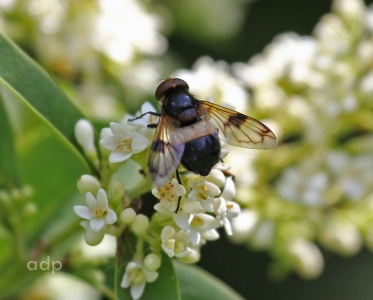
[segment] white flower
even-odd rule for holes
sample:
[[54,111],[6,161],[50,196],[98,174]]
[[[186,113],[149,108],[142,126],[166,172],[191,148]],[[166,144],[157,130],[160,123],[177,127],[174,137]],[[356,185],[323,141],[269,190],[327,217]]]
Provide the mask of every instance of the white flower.
[[[100,51],[116,62],[126,64],[132,61],[138,52],[153,55],[158,55],[163,53],[167,47],[167,42],[165,38],[158,33],[161,24],[159,18],[155,15],[148,14],[139,2],[132,0],[128,0],[124,2],[119,0],[114,0],[110,1],[100,0],[98,4],[100,12],[94,25],[94,30],[92,34],[94,46]],[[125,34],[122,30],[126,28]]]
[[103,147],[112,151],[109,157],[109,161],[112,163],[121,162],[129,159],[132,155],[140,152],[147,148],[149,144],[149,140],[145,137],[139,133],[133,131],[127,126],[112,122],[110,123],[110,127],[112,135],[108,137],[103,138],[100,142]]
[[[205,214],[194,214],[190,224],[189,230],[190,234],[191,243],[194,247],[195,246],[199,245],[202,237],[205,232],[216,229],[216,228],[220,227],[220,222],[212,216]],[[209,234],[206,235],[209,236]]]
[[[161,201],[155,205],[154,209],[161,213],[172,216],[176,224],[182,229],[187,229],[189,225],[190,221],[190,214],[195,213],[199,213],[204,211],[203,207],[197,202],[188,198],[183,197],[185,195],[186,191],[184,186],[178,183],[178,181],[174,178],[165,185],[161,187],[156,187],[152,189],[153,195]],[[179,204],[179,207],[177,213],[176,211],[179,201],[179,197],[182,197]]]
[[232,235],[232,231],[230,222],[229,218],[234,218],[238,216],[240,212],[240,208],[238,204],[232,201],[226,201],[223,197],[219,197],[215,199],[213,204],[214,208],[214,212],[216,215],[216,219],[219,220],[224,227],[227,234],[228,235]]
[[82,218],[90,221],[90,227],[93,231],[98,232],[103,229],[104,225],[110,225],[116,222],[117,218],[116,214],[113,210],[109,208],[108,204],[108,200],[106,192],[102,189],[99,189],[97,193],[97,199],[89,192],[85,194],[86,202],[88,206],[79,206],[81,205],[74,206],[74,211],[78,216]]
[[179,257],[184,257],[191,253],[191,248],[189,247],[190,239],[190,235],[187,231],[181,230],[177,232],[175,230],[171,225],[166,225],[163,229],[161,234],[162,246],[163,249],[170,258],[174,256]]
[[[158,123],[159,117],[151,114],[147,114],[143,116],[143,117],[130,122],[128,122],[129,125],[136,126],[138,127],[138,132],[147,137],[150,141],[153,139],[154,135],[154,130],[155,129],[146,127],[150,124],[156,124]],[[146,102],[142,105],[140,113],[136,116],[149,112],[156,112],[155,108],[153,107],[151,103],[147,102]],[[134,117],[132,116],[130,117],[126,117],[120,122],[123,124],[127,123],[129,118],[133,119]]]
[[221,192],[219,188],[214,184],[205,180],[188,180],[188,184],[192,189],[190,193],[188,194],[188,198],[198,201],[206,211],[212,212],[213,208],[213,203],[214,197],[220,194]]
[[143,293],[146,283],[150,283],[155,281],[158,276],[158,272],[152,271],[147,270],[144,266],[142,261],[138,260],[134,260],[129,262],[126,268],[121,284],[121,288],[127,288],[131,285],[130,292],[133,299],[139,299]]

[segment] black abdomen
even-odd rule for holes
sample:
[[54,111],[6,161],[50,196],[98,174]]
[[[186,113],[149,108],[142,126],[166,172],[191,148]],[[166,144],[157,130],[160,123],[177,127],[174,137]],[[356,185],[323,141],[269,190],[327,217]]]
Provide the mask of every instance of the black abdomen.
[[186,142],[184,152],[181,161],[185,168],[195,173],[199,174],[203,176],[207,176],[210,172],[213,166],[219,161],[220,153],[221,146],[220,145],[219,138],[217,132],[209,135],[205,136]]

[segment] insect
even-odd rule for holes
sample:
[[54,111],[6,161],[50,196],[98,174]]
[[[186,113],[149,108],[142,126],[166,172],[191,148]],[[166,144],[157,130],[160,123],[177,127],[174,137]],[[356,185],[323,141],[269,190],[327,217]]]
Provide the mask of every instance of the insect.
[[221,147],[219,134],[221,133],[227,143],[236,146],[255,149],[268,149],[276,147],[277,143],[276,136],[267,126],[255,119],[235,111],[210,102],[199,100],[189,93],[189,86],[184,80],[177,78],[168,78],[159,85],[155,92],[155,97],[161,104],[161,113],[148,112],[128,121],[141,118],[148,113],[160,117],[158,124],[149,124],[148,127],[156,127],[156,131],[151,148],[148,161],[148,167],[151,179],[155,185],[161,186],[167,183],[170,178],[175,172],[178,178],[177,169],[180,163],[188,170],[206,177],[215,164],[219,162]]

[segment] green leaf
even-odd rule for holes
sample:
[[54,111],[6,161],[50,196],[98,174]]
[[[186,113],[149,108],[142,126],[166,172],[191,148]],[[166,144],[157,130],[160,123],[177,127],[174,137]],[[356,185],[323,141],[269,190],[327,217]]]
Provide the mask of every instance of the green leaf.
[[207,299],[232,300],[240,300],[245,299],[242,297],[223,282],[218,279],[197,266],[183,264],[174,260],[174,265],[175,269],[179,282],[181,291],[181,295],[182,299],[189,300],[203,300]]
[[19,186],[19,181],[18,168],[15,149],[14,144],[14,139],[13,134],[3,100],[0,93],[0,127],[1,131],[0,138],[0,188],[10,188]]
[[74,126],[79,119],[84,118],[84,116],[70,101],[49,75],[15,45],[2,34],[0,32],[0,82],[17,96],[21,100],[27,105],[61,136],[69,142],[70,146],[73,145],[75,149],[80,149],[74,137]]

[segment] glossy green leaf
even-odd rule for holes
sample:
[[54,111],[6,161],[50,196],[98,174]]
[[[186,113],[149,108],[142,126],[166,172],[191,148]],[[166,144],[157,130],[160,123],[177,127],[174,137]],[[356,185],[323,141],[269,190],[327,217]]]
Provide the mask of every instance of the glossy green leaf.
[[68,98],[49,75],[15,45],[2,34],[0,32],[0,82],[26,104],[50,126],[64,138],[76,149],[80,149],[74,137],[74,126],[79,119],[84,118],[83,114],[72,104]]
[[174,260],[174,265],[177,277],[179,282],[181,293],[181,298],[187,300],[203,300],[208,299],[231,300],[242,300],[243,298],[238,293],[233,290],[223,282],[207,272],[200,268],[196,266],[183,264]]
[[18,164],[17,166],[16,154],[14,144],[14,140],[12,130],[4,103],[0,94],[0,127],[1,131],[0,138],[0,188],[7,188],[18,187],[19,185]]

